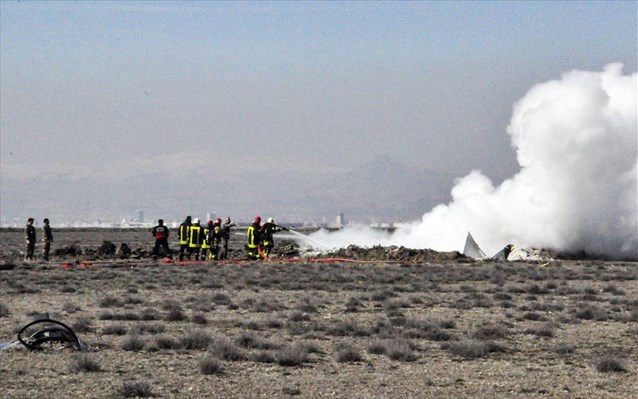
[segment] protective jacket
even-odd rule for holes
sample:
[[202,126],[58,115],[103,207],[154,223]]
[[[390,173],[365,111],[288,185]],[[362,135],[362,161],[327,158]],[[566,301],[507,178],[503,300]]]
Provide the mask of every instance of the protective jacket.
[[202,244],[202,249],[207,249],[211,247],[212,243],[212,239],[214,226],[210,221],[207,226],[204,229],[204,238]]
[[248,227],[247,232],[247,245],[249,250],[256,250],[260,242],[260,225],[257,223],[253,223]]
[[262,244],[265,246],[274,246],[273,234],[287,229],[276,224],[272,222],[266,222],[261,228],[261,234],[260,232]]
[[188,242],[189,248],[200,248],[204,239],[204,232],[202,227],[198,224],[194,224],[190,226],[189,233],[189,237]]
[[190,221],[184,221],[184,222],[180,224],[178,231],[179,244],[182,245],[187,245],[189,242],[189,234],[191,225],[192,225]]

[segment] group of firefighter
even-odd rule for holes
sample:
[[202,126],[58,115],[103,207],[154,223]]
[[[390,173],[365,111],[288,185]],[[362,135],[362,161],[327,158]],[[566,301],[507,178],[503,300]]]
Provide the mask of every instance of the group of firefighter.
[[[200,219],[187,216],[184,221],[179,225],[177,234],[179,242],[178,258],[181,262],[185,258],[189,260],[213,260],[228,259],[231,227],[238,226],[228,216],[223,223],[220,217],[210,221],[203,227],[200,223]],[[287,231],[288,228],[277,225],[272,218],[268,218],[266,223],[261,226],[261,217],[257,215],[247,230],[246,258],[256,260],[268,258],[274,246],[273,234],[280,231]],[[171,256],[172,252],[168,246],[169,229],[160,218],[157,226],[153,227],[152,233],[155,238],[155,246],[153,250],[153,255],[159,255],[162,248],[167,256]]]

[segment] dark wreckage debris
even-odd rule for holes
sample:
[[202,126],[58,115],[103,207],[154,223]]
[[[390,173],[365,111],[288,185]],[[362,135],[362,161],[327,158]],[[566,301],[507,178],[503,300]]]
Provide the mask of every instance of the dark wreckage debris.
[[[60,349],[66,347],[72,348],[82,352],[88,351],[88,346],[83,342],[79,338],[71,328],[62,322],[50,319],[48,313],[44,313],[35,315],[35,320],[27,324],[21,328],[17,335],[17,340],[3,343],[0,343],[0,350],[4,350],[13,348],[23,346],[32,351],[43,350],[46,344],[49,348]],[[37,324],[39,328],[34,328]],[[26,336],[29,332],[30,336]]]

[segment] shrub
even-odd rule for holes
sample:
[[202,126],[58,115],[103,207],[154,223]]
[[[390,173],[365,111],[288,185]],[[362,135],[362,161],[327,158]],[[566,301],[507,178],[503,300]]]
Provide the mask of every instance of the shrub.
[[133,330],[135,334],[149,334],[153,335],[164,332],[166,328],[163,324],[137,324]]
[[174,300],[170,300],[166,299],[168,300],[163,301],[161,305],[162,310],[169,311],[178,310],[182,311],[182,307],[180,303]]
[[170,349],[178,349],[181,347],[179,342],[175,339],[172,337],[166,335],[162,335],[155,338],[155,340],[156,344],[159,349],[169,350]]
[[204,350],[208,348],[212,341],[212,337],[208,333],[203,330],[191,330],[184,335],[180,340],[181,345],[184,349],[189,350]]
[[431,330],[426,332],[425,335],[426,338],[431,341],[448,341],[458,339],[455,335],[448,332],[440,329],[439,328],[435,328]]
[[575,347],[572,345],[565,343],[560,343],[555,346],[552,349],[553,352],[562,355],[573,353],[575,352]]
[[619,359],[611,357],[603,357],[597,361],[595,365],[598,372],[627,372],[627,368],[624,364],[624,362]]
[[209,375],[218,374],[222,372],[222,364],[220,360],[216,357],[212,356],[208,356],[204,358],[199,362],[200,372],[205,375]]
[[1,303],[0,304],[0,318],[8,317],[11,314],[8,308],[5,304]]
[[99,305],[101,307],[117,307],[121,306],[121,301],[117,298],[113,296],[106,296],[100,300]]
[[350,297],[346,303],[346,306],[344,311],[347,313],[351,313],[359,311],[358,310],[358,309],[363,307],[363,303],[358,299],[354,297]]
[[410,341],[400,338],[395,339],[391,339],[386,342],[386,354],[390,359],[395,360],[409,362],[416,360],[416,356],[414,353],[412,345]]
[[521,316],[521,320],[525,320],[538,321],[546,320],[548,319],[544,316],[538,313],[534,312],[526,312]]
[[113,320],[125,320],[132,321],[139,320],[139,315],[133,312],[128,311],[128,312],[121,313],[117,313],[113,314]]
[[182,310],[177,308],[172,308],[174,309],[169,310],[168,314],[165,316],[165,320],[168,321],[183,321],[187,319],[187,317]]
[[102,333],[106,335],[116,335],[120,336],[125,335],[127,331],[125,327],[120,324],[116,324],[118,325],[109,325],[104,328]]
[[485,325],[481,326],[472,332],[471,337],[478,340],[484,340],[504,338],[510,334],[506,326],[500,325]]
[[90,357],[84,353],[74,356],[72,359],[70,367],[71,371],[76,372],[98,372],[103,370],[100,365]]
[[589,305],[577,311],[575,315],[577,319],[590,320],[603,321],[607,320],[607,315],[606,311],[602,308],[594,305]]
[[551,322],[547,322],[549,323],[544,323],[540,326],[529,328],[524,331],[526,334],[530,334],[535,335],[541,337],[551,338],[554,337],[554,328]]
[[310,320],[310,316],[300,311],[296,311],[292,312],[289,318],[289,321],[294,322],[299,322],[308,321]]
[[63,305],[62,310],[68,314],[71,314],[76,312],[81,309],[80,308],[80,307],[70,302],[68,302]]
[[251,358],[254,362],[271,364],[276,362],[276,358],[274,354],[270,351],[262,351],[256,353],[251,356]]
[[454,355],[469,359],[474,358],[482,358],[493,352],[503,352],[505,348],[493,342],[473,339],[467,340],[446,343],[441,347]]
[[268,328],[279,329],[283,327],[285,325],[284,324],[281,320],[277,319],[269,319],[265,321],[265,326]]
[[337,346],[337,352],[335,357],[336,361],[341,363],[346,362],[353,362],[362,361],[363,357],[359,350],[351,343],[344,343]]
[[145,346],[145,341],[136,334],[131,336],[122,344],[122,349],[126,350],[127,351],[138,351],[142,350]]
[[370,344],[367,349],[368,353],[380,355],[382,355],[386,353],[386,346],[384,342],[380,341],[375,341]]
[[159,316],[158,312],[154,309],[150,308],[145,308],[142,312],[140,316],[140,319],[145,321],[158,320]]
[[275,359],[278,364],[285,367],[300,366],[308,361],[309,354],[307,349],[305,345],[299,344],[294,344],[285,347],[275,352]]
[[298,310],[304,313],[317,313],[318,309],[316,305],[315,305],[308,299],[305,300],[305,301],[298,306]]
[[226,360],[237,361],[246,359],[244,353],[227,338],[225,337],[216,337],[211,345],[210,350],[214,355],[222,359]]
[[100,320],[113,320],[114,316],[112,312],[108,311],[104,311],[99,313],[98,318]]
[[77,319],[71,324],[71,328],[77,333],[77,332],[84,333],[93,331],[93,328],[91,319],[87,317],[81,317]]
[[145,382],[126,382],[118,389],[117,393],[122,397],[127,398],[148,397],[152,397],[155,396],[151,389],[150,384]]
[[195,314],[194,316],[193,314],[191,321],[196,324],[202,325],[206,325],[208,322],[208,321],[205,315],[201,314]]

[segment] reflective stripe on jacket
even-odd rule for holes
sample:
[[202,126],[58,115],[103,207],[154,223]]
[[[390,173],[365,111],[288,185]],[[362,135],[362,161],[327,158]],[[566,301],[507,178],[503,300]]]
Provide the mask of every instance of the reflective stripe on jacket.
[[251,249],[256,249],[259,242],[259,230],[257,225],[257,228],[254,224],[250,226],[249,226],[247,230],[248,248]]
[[202,228],[200,225],[195,224],[195,225],[190,226],[189,233],[189,242],[188,240],[189,247],[194,248],[200,248],[202,244],[203,239]]
[[178,233],[179,237],[179,243],[180,245],[184,245],[188,244],[189,232],[191,226],[190,224],[182,223],[179,227]]

